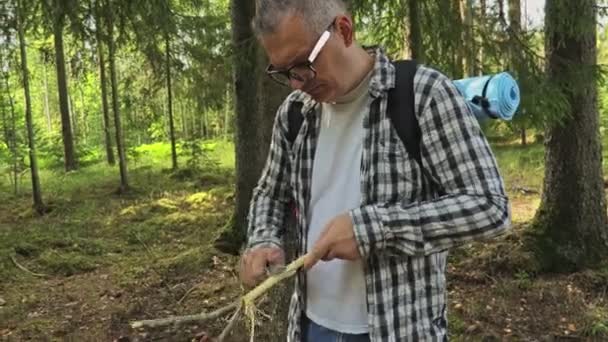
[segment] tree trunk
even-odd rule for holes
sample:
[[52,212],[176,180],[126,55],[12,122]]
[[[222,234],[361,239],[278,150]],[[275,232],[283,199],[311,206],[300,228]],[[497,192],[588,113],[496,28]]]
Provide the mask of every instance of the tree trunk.
[[419,0],[409,0],[408,3],[409,14],[408,23],[408,45],[410,48],[410,54],[411,58],[421,63],[425,63],[425,53],[422,36],[420,15],[419,14]]
[[461,5],[463,0],[452,0],[451,5],[451,10],[454,20],[453,30],[456,31],[454,37],[461,39],[448,39],[449,46],[451,47],[451,54],[453,57],[452,61],[453,69],[452,77],[455,79],[459,79],[464,76],[463,65],[465,58],[466,42],[462,42],[465,33],[462,12],[462,7]]
[[107,88],[107,82],[105,60],[103,49],[103,41],[101,31],[102,27],[101,20],[101,14],[99,8],[99,1],[96,1],[96,18],[97,16],[96,25],[97,49],[99,60],[100,76],[101,94],[102,100],[103,122],[104,138],[107,161],[109,165],[115,165],[115,159],[112,145],[111,134],[111,125],[109,111]]
[[5,75],[5,82],[6,90],[9,101],[10,112],[11,118],[11,128],[6,131],[10,131],[9,132],[7,140],[9,143],[9,149],[11,152],[13,165],[12,166],[12,180],[14,187],[14,194],[18,196],[18,154],[17,145],[16,112],[14,104],[14,100],[10,90],[9,75],[8,71]]
[[476,46],[473,31],[473,0],[460,0],[460,11],[463,24],[463,47],[464,51],[463,70],[465,77],[470,77],[476,74],[475,57]]
[[78,143],[79,131],[77,118],[78,120],[78,114],[74,106],[74,102],[72,98],[71,94],[68,90],[68,105],[71,121],[72,132],[72,136],[74,141],[74,144],[77,145]]
[[230,117],[229,115],[231,110],[230,101],[230,94],[229,90],[226,90],[225,106],[224,111],[224,129],[223,131],[224,139],[228,139],[230,121]]
[[63,41],[64,14],[59,14],[54,23],[54,37],[56,61],[57,77],[62,127],[62,133],[64,148],[64,155],[65,171],[77,170],[77,160],[75,154],[70,115],[66,69],[65,68],[65,62]]
[[167,88],[167,100],[169,120],[170,135],[172,158],[172,169],[177,171],[178,165],[176,147],[176,142],[174,122],[172,101],[171,70],[170,40],[170,36],[168,32],[165,33],[166,61],[166,66]]
[[289,88],[281,86],[266,75],[265,69],[269,62],[264,51],[260,48],[257,53],[258,68],[257,69],[258,74],[257,101],[257,116],[255,128],[257,135],[257,140],[261,145],[256,149],[257,165],[255,170],[256,182],[265,164],[272,136],[272,130],[277,111],[283,101],[289,94]]
[[83,141],[83,143],[86,147],[87,143],[87,138],[89,134],[88,123],[88,115],[84,94],[83,88],[79,83],[78,88],[82,110],[82,129],[81,133]]
[[[246,237],[247,215],[253,189],[257,183],[266,159],[271,137],[274,118],[279,105],[287,94],[287,88],[281,88],[264,75],[263,71],[266,61],[264,53],[257,45],[250,24],[254,11],[254,1],[232,1],[233,43],[235,47],[234,64],[235,124],[236,176],[236,196],[235,211],[228,228],[216,242],[216,247],[223,251],[237,254]],[[289,301],[294,285],[290,282],[273,290],[273,298],[280,299],[271,303],[269,310],[275,317],[287,317]],[[262,330],[265,341],[286,341],[287,319],[281,319]],[[293,256],[295,236],[295,229],[291,227],[285,246],[287,256]]]
[[42,61],[44,76],[43,74],[44,98],[44,110],[46,119],[47,127],[48,132],[52,132],[52,121],[50,111],[49,101],[48,80],[48,75],[46,61]]
[[197,114],[198,105],[195,104],[190,101],[189,100],[190,104],[188,107],[192,109],[190,112],[190,123],[191,127],[190,134],[190,139],[195,139],[198,137],[197,124],[197,119],[196,112]]
[[183,101],[178,100],[179,111],[180,115],[181,127],[181,133],[182,139],[188,140],[189,138],[188,131],[187,133],[186,116]]
[[[480,0],[479,13],[477,17],[478,23],[482,30],[485,30],[486,21],[485,20],[486,16],[487,6],[486,0]],[[484,69],[484,46],[483,41],[479,43],[478,55],[479,65],[477,69],[478,75],[483,75]]]
[[[112,103],[114,115],[114,119],[116,139],[117,151],[119,159],[119,166],[121,183],[120,184],[120,192],[123,193],[129,189],[127,169],[127,162],[125,152],[120,113],[120,109],[118,95],[118,87],[115,63],[115,44],[113,34],[114,27],[112,13],[112,9],[108,8],[107,20],[110,73],[110,78],[112,98]],[[108,6],[110,6],[109,1]]]
[[[527,71],[522,68],[520,60],[521,49],[517,42],[517,37],[520,36],[522,30],[521,9],[521,4],[520,0],[508,0],[508,12],[511,34],[513,37],[511,38],[510,61],[511,66],[510,68],[514,73],[516,78],[524,74]],[[521,141],[522,146],[527,145],[525,120],[521,120],[519,124]]]
[[6,111],[6,107],[4,103],[0,103],[0,111],[3,129],[3,136],[4,142],[8,148],[6,149],[10,149],[10,139],[9,130]]
[[522,72],[519,61],[519,51],[521,48],[515,43],[516,39],[515,38],[521,34],[521,4],[520,0],[509,0],[509,6],[508,13],[511,31],[511,35],[514,35],[513,39],[511,39],[511,69],[515,71],[515,73],[519,75]]
[[547,127],[545,149],[545,173],[544,188],[540,208],[536,215],[533,234],[536,238],[535,250],[543,266],[550,271],[570,271],[596,265],[608,256],[608,222],[602,172],[602,159],[597,102],[596,65],[596,2],[592,0],[569,1],[546,0],[546,35],[545,39],[548,62],[547,72],[551,82],[559,86],[570,102],[569,115],[561,124],[556,123]]
[[216,244],[222,250],[233,253],[238,253],[240,247],[246,239],[247,215],[252,192],[258,177],[258,148],[261,144],[252,144],[257,138],[256,128],[257,130],[256,110],[251,110],[257,107],[257,73],[251,71],[257,69],[257,53],[258,47],[250,24],[255,12],[255,2],[233,0],[231,9],[232,21],[232,41],[234,48],[233,64],[234,68],[235,114],[236,119],[235,136],[235,164],[236,174],[235,209],[230,231],[225,232],[219,239]]
[[264,52],[258,47],[251,28],[250,23],[255,11],[254,2],[245,2],[233,1],[232,5],[233,37],[233,43],[237,48],[234,56],[235,132],[236,168],[236,200],[231,239],[233,250],[236,251],[245,240],[247,222],[246,219],[253,190],[258,180],[265,162],[272,132],[274,117],[279,106],[288,93],[288,89],[281,87],[264,75],[263,71],[267,61]]
[[201,128],[202,128],[201,132],[202,136],[204,139],[208,139],[210,136],[208,121],[208,117],[209,113],[208,110],[204,110],[202,113],[202,121]]
[[25,101],[25,114],[29,152],[30,166],[34,207],[36,211],[41,216],[45,211],[42,199],[36,154],[34,133],[32,115],[31,101],[29,83],[29,73],[27,65],[26,45],[24,33],[23,12],[21,1],[19,1],[17,11],[19,12],[17,16],[18,20],[17,26],[18,30],[19,41],[22,73]]

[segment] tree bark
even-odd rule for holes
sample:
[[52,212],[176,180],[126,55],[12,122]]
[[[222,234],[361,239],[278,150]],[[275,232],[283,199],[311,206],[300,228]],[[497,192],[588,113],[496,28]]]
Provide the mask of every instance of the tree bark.
[[70,114],[72,131],[72,135],[74,143],[76,146],[78,143],[79,136],[78,117],[78,113],[76,109],[75,110],[74,102],[72,98],[71,94],[68,90],[68,110]]
[[40,215],[44,214],[45,211],[42,199],[35,145],[35,139],[33,126],[31,100],[29,82],[29,73],[27,65],[26,43],[25,41],[23,17],[23,9],[21,1],[18,1],[17,15],[18,21],[17,25],[19,40],[21,64],[25,101],[25,115],[27,131],[30,165],[33,201],[36,212]]
[[[487,9],[487,5],[486,0],[480,0],[479,11],[477,18],[478,24],[482,30],[485,30],[486,21],[485,21]],[[479,43],[478,56],[479,64],[477,70],[478,75],[483,75],[484,69],[484,46],[483,41]]]
[[235,53],[233,59],[234,71],[235,113],[235,164],[236,174],[235,209],[230,229],[219,238],[216,244],[219,248],[227,252],[238,253],[240,247],[245,241],[246,237],[247,217],[252,191],[257,182],[258,170],[258,150],[260,143],[252,144],[257,138],[256,130],[258,125],[256,121],[257,95],[257,72],[251,72],[257,68],[257,52],[258,48],[250,23],[255,13],[255,2],[232,0],[231,14],[232,18],[232,41]]
[[596,265],[608,256],[608,222],[602,172],[602,160],[597,99],[596,70],[596,2],[591,0],[568,1],[546,0],[546,35],[545,39],[548,62],[547,72],[551,82],[559,86],[570,102],[569,115],[562,124],[554,123],[546,129],[544,188],[540,207],[534,221],[535,251],[545,269],[552,271],[570,271]]
[[87,137],[89,136],[88,121],[88,115],[87,108],[84,95],[83,87],[79,84],[77,88],[78,88],[80,99],[82,110],[82,128],[81,132],[83,144],[86,146],[87,144]]
[[172,169],[177,171],[178,165],[177,155],[176,148],[176,142],[174,122],[173,111],[172,96],[171,73],[170,36],[168,32],[165,32],[166,61],[167,100],[169,121],[170,135],[172,158]]
[[115,44],[113,34],[114,27],[112,10],[110,7],[110,1],[107,2],[108,7],[107,24],[109,54],[110,78],[115,129],[117,150],[119,161],[120,178],[121,180],[119,189],[121,193],[125,192],[129,189],[127,169],[127,162],[125,152],[125,147],[123,137],[121,121],[120,110],[118,95],[118,87],[115,62]]
[[287,94],[288,90],[277,85],[264,74],[263,70],[267,61],[264,53],[259,47],[250,25],[255,10],[253,2],[247,2],[233,1],[232,13],[233,27],[233,42],[236,52],[234,57],[235,135],[236,165],[236,205],[232,224],[231,249],[236,251],[245,240],[247,222],[246,220],[253,189],[256,185],[266,160],[275,114],[280,104]]
[[464,51],[463,72],[465,77],[469,77],[476,74],[476,65],[475,56],[476,46],[473,31],[473,25],[474,21],[473,14],[473,0],[460,0],[460,11],[463,24],[463,47]]
[[453,57],[452,61],[453,69],[452,77],[455,79],[461,79],[464,75],[464,67],[466,44],[468,43],[462,41],[465,33],[463,19],[462,7],[461,5],[463,0],[452,0],[450,4],[451,6],[451,10],[454,20],[453,30],[457,32],[453,35],[458,39],[448,39],[448,43]]
[[7,121],[6,108],[6,107],[3,102],[0,106],[0,111],[3,128],[3,136],[4,142],[8,148],[6,149],[10,149],[10,136],[9,129]]
[[184,105],[183,101],[178,101],[181,125],[181,131],[182,139],[189,139],[189,136],[187,130],[187,122]]
[[425,52],[423,44],[421,25],[420,17],[419,12],[419,0],[408,0],[408,8],[409,12],[408,25],[408,45],[410,48],[410,54],[411,58],[421,63],[425,63]]
[[101,94],[102,100],[103,122],[104,138],[106,154],[106,158],[109,165],[115,165],[115,159],[112,145],[111,134],[111,125],[109,111],[107,88],[107,81],[105,59],[103,48],[103,41],[101,32],[102,28],[101,19],[101,14],[99,10],[99,0],[96,3],[96,12],[97,21],[96,25],[97,49],[99,60]]
[[[518,77],[527,71],[522,69],[520,58],[520,51],[521,49],[518,43],[518,38],[521,34],[522,30],[521,9],[521,0],[509,0],[508,4],[509,10],[508,8],[509,23],[512,37],[510,47],[511,45],[510,58],[511,69],[517,78]],[[523,147],[527,144],[526,127],[525,120],[521,120],[518,125],[519,126],[521,143]]]
[[17,136],[16,121],[16,112],[14,104],[14,100],[10,90],[9,73],[7,72],[4,76],[6,91],[9,100],[9,104],[11,117],[11,128],[8,130],[9,134],[7,140],[10,142],[9,149],[11,152],[12,157],[13,165],[12,181],[14,186],[14,194],[18,196],[18,172],[19,174],[18,165]]
[[[65,15],[62,13],[57,13],[54,24],[54,37],[57,77],[62,127],[62,133],[64,148],[64,160],[66,172],[78,169],[75,153],[70,115],[66,69],[65,68],[65,62],[63,42],[63,30]],[[57,12],[62,12],[60,8]]]
[[47,124],[47,128],[48,132],[52,132],[52,121],[50,111],[49,100],[48,79],[48,75],[46,61],[44,60],[42,61],[44,77],[43,79],[44,93],[44,110]]
[[224,139],[228,139],[229,130],[230,122],[230,115],[229,115],[231,110],[230,101],[231,99],[229,90],[226,90],[225,100],[224,115],[223,140]]

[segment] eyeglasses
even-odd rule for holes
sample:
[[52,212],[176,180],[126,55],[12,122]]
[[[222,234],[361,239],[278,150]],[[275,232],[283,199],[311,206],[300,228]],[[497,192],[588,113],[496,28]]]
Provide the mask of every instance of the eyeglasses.
[[314,62],[329,39],[331,35],[331,29],[334,23],[333,21],[321,35],[317,41],[306,62],[300,63],[292,66],[286,70],[276,70],[272,64],[268,65],[266,72],[273,80],[285,86],[290,86],[292,80],[303,83],[305,83],[315,78],[317,73],[313,65]]

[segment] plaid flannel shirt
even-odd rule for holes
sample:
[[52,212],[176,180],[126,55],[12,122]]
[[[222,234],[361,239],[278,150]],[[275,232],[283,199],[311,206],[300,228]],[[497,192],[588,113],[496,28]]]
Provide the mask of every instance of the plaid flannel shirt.
[[[422,165],[428,173],[421,172],[421,165],[409,156],[387,114],[387,91],[395,86],[395,67],[378,47],[374,52],[375,64],[369,91],[373,100],[362,124],[364,129],[362,159],[360,170],[362,199],[359,207],[350,211],[359,251],[363,259],[366,287],[369,331],[371,341],[447,341],[447,300],[445,271],[448,249],[475,240],[498,236],[510,228],[510,209],[503,182],[494,157],[475,117],[451,80],[439,72],[421,65],[414,78],[415,110],[421,130],[421,147]],[[311,187],[313,163],[321,121],[319,104],[303,92],[295,91],[284,101],[276,116],[268,159],[258,184],[254,191],[249,213],[248,248],[269,245],[281,246],[292,199],[297,213],[298,255],[303,255],[307,249],[307,236]],[[301,341],[301,319],[306,301],[306,273],[300,272],[296,278],[296,284],[289,311],[288,342]],[[287,141],[289,107],[301,101],[304,120],[295,142],[291,144]],[[437,191],[435,184],[440,184],[442,191]]]

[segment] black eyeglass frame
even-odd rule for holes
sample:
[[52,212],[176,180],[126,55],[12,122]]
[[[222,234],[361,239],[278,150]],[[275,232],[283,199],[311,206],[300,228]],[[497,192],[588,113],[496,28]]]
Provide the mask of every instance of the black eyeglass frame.
[[[269,64],[266,69],[266,73],[271,79],[284,86],[290,86],[291,79],[303,83],[308,82],[316,78],[317,72],[313,65],[321,51],[329,39],[333,28],[335,19],[328,25],[328,26],[324,32],[318,38],[316,43],[308,57],[306,62],[296,64],[285,70],[272,69],[275,67],[271,64]],[[312,77],[305,79],[298,74],[292,71],[297,68],[301,69],[304,68],[308,68],[312,73]]]

